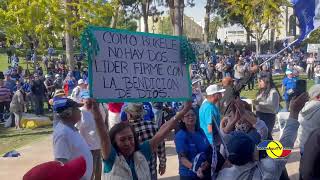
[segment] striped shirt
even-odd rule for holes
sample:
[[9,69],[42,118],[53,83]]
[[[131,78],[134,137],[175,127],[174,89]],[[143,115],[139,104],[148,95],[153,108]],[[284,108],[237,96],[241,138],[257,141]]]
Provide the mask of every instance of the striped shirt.
[[0,103],[5,102],[10,102],[11,100],[11,93],[9,89],[5,87],[0,87]]

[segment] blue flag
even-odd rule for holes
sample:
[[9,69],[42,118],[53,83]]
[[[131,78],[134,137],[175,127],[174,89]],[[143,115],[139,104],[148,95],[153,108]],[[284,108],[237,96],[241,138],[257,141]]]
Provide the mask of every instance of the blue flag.
[[299,26],[301,30],[301,34],[299,38],[298,39],[298,43],[302,41],[313,31],[317,29],[320,25],[320,0],[292,0],[295,15],[296,15],[299,21]]

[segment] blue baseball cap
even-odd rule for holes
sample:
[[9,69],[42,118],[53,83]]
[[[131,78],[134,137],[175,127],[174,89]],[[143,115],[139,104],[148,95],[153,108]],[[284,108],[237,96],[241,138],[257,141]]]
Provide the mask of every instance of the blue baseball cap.
[[82,105],[76,102],[71,99],[67,98],[55,98],[53,102],[53,110],[58,113],[62,113],[65,110],[69,108],[74,108],[72,107],[77,108],[82,106]]
[[243,165],[251,161],[254,153],[256,140],[255,140],[250,136],[245,133],[239,132],[235,133],[232,133],[232,137],[230,139],[227,144],[227,148],[229,152],[229,156],[228,159],[232,164],[237,165]]

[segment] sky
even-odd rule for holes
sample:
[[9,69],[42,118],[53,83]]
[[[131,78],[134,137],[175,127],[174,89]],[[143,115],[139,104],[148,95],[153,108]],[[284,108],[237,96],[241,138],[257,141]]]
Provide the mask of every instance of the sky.
[[195,6],[191,8],[192,7],[186,7],[184,11],[187,16],[192,17],[194,18],[195,22],[196,22],[201,25],[203,26],[204,25],[204,21],[205,9],[204,9],[206,2],[206,0],[194,0],[195,4]]

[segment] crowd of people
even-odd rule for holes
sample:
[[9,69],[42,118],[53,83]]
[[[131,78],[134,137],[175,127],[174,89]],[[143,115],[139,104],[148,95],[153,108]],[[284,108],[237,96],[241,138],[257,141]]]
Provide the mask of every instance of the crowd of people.
[[[54,127],[53,140],[53,149],[55,160],[64,163],[66,167],[62,167],[52,162],[42,164],[33,168],[25,174],[24,179],[28,180],[34,177],[54,178],[66,176],[70,179],[101,179],[101,173],[107,179],[118,180],[154,180],[167,172],[165,141],[174,129],[173,137],[178,156],[180,180],[214,179],[289,179],[285,165],[289,158],[272,159],[262,150],[258,151],[256,146],[265,140],[273,140],[272,132],[276,121],[276,115],[281,109],[280,104],[281,100],[286,101],[289,114],[280,141],[284,148],[292,148],[297,138],[299,142],[301,155],[300,168],[301,179],[320,179],[317,163],[319,156],[319,133],[320,125],[317,120],[319,116],[320,84],[315,84],[308,92],[286,99],[287,93],[296,90],[296,82],[303,66],[295,61],[286,64],[286,68],[280,71],[276,67],[276,60],[259,68],[254,60],[248,61],[246,56],[239,55],[235,57],[234,64],[226,62],[232,59],[226,56],[218,58],[216,64],[210,61],[207,66],[200,63],[199,68],[204,68],[208,76],[210,71],[214,72],[204,85],[202,79],[198,77],[194,69],[192,84],[192,101],[183,103],[179,102],[99,103],[90,98],[88,84],[86,68],[77,68],[72,71],[67,69],[63,62],[56,63],[54,68],[46,67],[48,72],[45,76],[40,70],[26,78],[18,78],[16,74],[22,77],[27,77],[19,69],[11,68],[10,75],[6,72],[0,83],[0,106],[14,114],[18,129],[22,111],[26,110],[25,106],[31,100],[29,108],[39,115],[43,115],[43,102],[47,102],[54,113],[53,120]],[[240,97],[240,93],[251,83],[249,89],[254,88],[254,82],[258,83],[258,91],[255,99],[249,104]],[[283,89],[284,94],[280,94],[273,81],[272,74],[282,72],[286,74],[283,80]],[[57,169],[55,174],[45,174],[41,172],[45,169]],[[285,58],[292,57],[288,53]],[[73,170],[68,172],[64,168]],[[216,83],[218,79],[222,83]],[[22,81],[18,79],[29,79]]]
[[[198,78],[202,80],[202,84],[205,86],[211,83],[219,82],[225,77],[231,77],[235,80],[238,81],[244,77],[249,72],[251,67],[261,64],[267,59],[274,54],[269,54],[262,56],[256,56],[254,53],[248,52],[244,50],[241,54],[239,50],[236,56],[232,55],[221,55],[207,56],[201,59],[192,65],[192,71],[191,75]],[[287,69],[293,70],[293,73],[297,75],[302,73],[306,73],[309,80],[314,80],[315,85],[320,83],[320,61],[317,56],[317,53],[304,53],[298,48],[291,52],[285,52],[284,54],[276,56],[273,60],[266,63],[260,67],[261,73],[259,74],[270,75],[275,74],[277,75],[285,73]],[[254,89],[254,85],[257,78],[256,76],[247,83],[247,89],[250,90]]]
[[63,90],[66,96],[77,97],[79,96],[79,89],[88,83],[88,72],[86,67],[81,67],[81,61],[78,61],[77,66],[72,70],[66,65],[66,61],[60,55],[58,59],[53,58],[52,51],[49,47],[48,55],[44,56],[43,67],[41,66],[41,62],[37,62],[31,63],[34,65],[33,72],[29,69],[24,69],[19,65],[19,61],[15,54],[8,58],[12,64],[4,72],[0,72],[0,89],[2,93],[0,95],[0,121],[3,122],[7,119],[11,120],[10,126],[21,130],[20,122],[22,113],[32,113],[42,117],[45,113],[44,106],[47,103],[48,111],[52,113],[52,108],[49,101],[54,95],[56,90],[64,89]]

